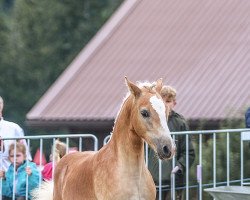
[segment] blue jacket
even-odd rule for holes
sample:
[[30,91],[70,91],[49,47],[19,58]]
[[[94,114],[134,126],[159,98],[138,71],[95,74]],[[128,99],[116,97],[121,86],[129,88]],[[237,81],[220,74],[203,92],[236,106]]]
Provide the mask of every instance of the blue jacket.
[[[16,197],[24,196],[25,198],[26,194],[26,174],[27,176],[25,169],[27,167],[26,160],[17,170],[16,175],[16,179],[15,177],[16,183]],[[12,198],[13,188],[14,167],[13,164],[11,164],[8,169],[5,175],[6,178],[2,180],[2,195],[8,197]],[[39,172],[37,168],[35,163],[31,162],[28,162],[28,166],[31,168],[32,172],[33,173],[29,176],[28,177],[28,197],[31,198],[30,193],[34,188],[38,187],[39,183]]]

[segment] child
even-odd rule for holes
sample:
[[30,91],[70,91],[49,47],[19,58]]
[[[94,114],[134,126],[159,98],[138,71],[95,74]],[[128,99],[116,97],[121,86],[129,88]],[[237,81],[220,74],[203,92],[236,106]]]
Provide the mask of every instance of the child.
[[[13,192],[13,186],[14,172],[15,174],[15,183],[14,181],[15,186],[14,188],[16,200],[25,200],[26,198],[26,186],[28,187],[28,195],[29,199],[31,198],[30,193],[34,188],[38,187],[39,181],[39,172],[37,168],[36,167],[35,163],[27,161],[26,160],[26,148],[24,144],[16,142],[16,156],[14,155],[15,153],[15,143],[11,144],[9,147],[9,159],[11,163],[6,173],[5,172],[4,170],[0,170],[0,176],[2,179],[2,200],[12,200]],[[26,185],[26,178],[27,174],[28,176],[28,185]],[[13,159],[16,158],[16,160]]]
[[[52,152],[51,150],[50,161],[52,162],[47,163],[44,167],[42,172],[42,176],[45,181],[49,181],[52,180],[53,168],[53,164],[56,165],[59,161],[66,153],[66,149],[67,147],[65,143],[61,142],[58,140],[56,140],[55,143],[55,150],[53,146],[52,147]],[[54,149],[55,151],[53,154]],[[53,162],[54,159],[54,164]]]

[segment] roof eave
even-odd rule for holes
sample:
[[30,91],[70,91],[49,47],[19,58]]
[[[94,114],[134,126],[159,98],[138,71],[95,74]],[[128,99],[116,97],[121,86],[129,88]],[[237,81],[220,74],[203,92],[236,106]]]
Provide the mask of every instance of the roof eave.
[[60,130],[65,129],[74,131],[91,132],[109,132],[111,131],[114,124],[114,119],[100,120],[74,120],[76,121],[68,120],[42,120],[36,119],[38,120],[26,120],[26,125],[32,129],[37,129],[56,130]]

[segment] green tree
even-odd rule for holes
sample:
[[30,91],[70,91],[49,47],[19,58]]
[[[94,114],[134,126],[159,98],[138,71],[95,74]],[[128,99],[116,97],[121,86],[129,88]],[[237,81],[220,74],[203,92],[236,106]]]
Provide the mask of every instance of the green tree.
[[5,56],[5,63],[0,64],[1,79],[0,90],[6,102],[5,113],[6,118],[10,118],[24,125],[25,115],[54,81],[69,64],[79,52],[93,36],[121,2],[121,0],[73,0],[55,1],[45,0],[41,1],[31,0],[19,0],[14,2],[13,8],[9,12],[12,20],[8,20],[8,26],[9,30],[7,38],[3,40],[8,42],[8,48],[3,48],[7,53]]
[[[4,88],[5,82],[5,80],[3,76],[4,75],[7,68],[6,65],[6,56],[8,53],[8,29],[3,12],[0,12],[0,47],[1,51],[0,52],[0,95],[2,95],[2,97],[5,93],[6,92]],[[2,6],[0,10],[4,10],[2,8]]]

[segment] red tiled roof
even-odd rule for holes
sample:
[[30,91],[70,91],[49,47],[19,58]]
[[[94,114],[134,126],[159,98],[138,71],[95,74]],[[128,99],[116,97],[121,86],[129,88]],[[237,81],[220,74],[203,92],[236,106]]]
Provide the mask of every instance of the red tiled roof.
[[98,121],[113,120],[116,116],[123,98],[127,91],[124,81],[124,75],[133,81],[142,80],[154,81],[162,76],[165,84],[169,84],[175,87],[178,93],[177,98],[178,103],[176,109],[190,120],[203,119],[212,120],[234,118],[243,118],[244,111],[250,103],[250,0],[208,0],[204,1],[196,0],[183,1],[179,0],[127,0],[80,53],[65,71],[37,103],[27,115],[28,123],[50,121],[51,123],[59,121]]

